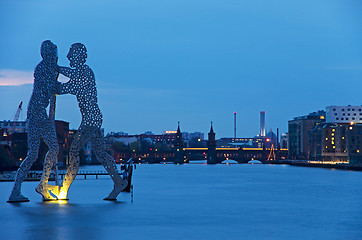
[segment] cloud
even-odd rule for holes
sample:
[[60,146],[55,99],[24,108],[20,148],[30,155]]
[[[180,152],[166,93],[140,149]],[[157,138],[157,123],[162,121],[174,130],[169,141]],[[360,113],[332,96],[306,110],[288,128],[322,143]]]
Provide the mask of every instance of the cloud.
[[31,71],[25,71],[10,69],[0,69],[0,86],[17,86],[27,84],[32,84],[33,82],[33,72]]

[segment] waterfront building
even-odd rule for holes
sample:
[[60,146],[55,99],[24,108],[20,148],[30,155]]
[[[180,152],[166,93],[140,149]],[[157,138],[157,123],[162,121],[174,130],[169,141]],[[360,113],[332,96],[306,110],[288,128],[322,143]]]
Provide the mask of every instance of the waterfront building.
[[337,106],[331,105],[333,106],[327,106],[326,109],[326,123],[335,123],[348,124],[352,122],[358,124],[362,124],[362,106],[350,106],[352,105],[344,106]]
[[200,139],[200,141],[204,140],[204,133],[198,132],[188,133],[190,132],[182,132],[183,139],[187,141],[189,141],[193,139]]
[[0,129],[6,129],[7,134],[8,133],[13,132],[27,132],[26,123],[26,121],[12,121],[2,120],[4,121],[0,121]]
[[310,138],[311,149],[309,159],[322,161],[326,163],[348,163],[351,165],[362,165],[362,153],[361,149],[362,131],[362,124],[351,124],[329,123],[321,124],[315,126],[315,128],[311,131]]
[[140,138],[136,135],[115,135],[107,134],[107,136],[105,138],[106,143],[113,144],[111,143],[117,142],[121,142],[126,145],[131,144],[138,141],[139,139]]
[[311,149],[310,142],[310,134],[314,127],[318,124],[322,124],[325,122],[325,118],[326,112],[322,110],[321,111],[315,112],[309,114],[304,116],[296,117],[292,120],[288,121],[288,151],[290,159],[309,159],[309,153]]
[[220,138],[217,142],[217,146],[223,148],[227,148],[244,147],[252,147],[253,142],[253,138]]
[[88,142],[83,148],[85,155],[85,162],[86,164],[90,164],[92,161],[92,153],[91,142]]
[[362,137],[362,124],[353,124],[349,126],[348,126],[346,130],[346,139],[347,139],[346,143],[349,160],[349,164],[353,165],[357,165],[361,166],[362,164],[362,143],[361,145]]
[[151,131],[147,131],[143,134],[148,135],[153,135],[155,134]]
[[117,137],[122,136],[126,136],[129,134],[121,131],[118,132],[111,132],[106,135],[106,137],[111,136],[116,136]]
[[252,146],[250,147],[255,148],[263,148],[265,147],[265,143],[267,140],[267,138],[259,135],[255,136],[252,140]]
[[275,148],[277,143],[277,138],[275,134],[269,131],[268,136],[264,136],[262,137],[258,135],[252,138],[220,138],[217,142],[217,146],[223,148],[233,148],[237,147],[244,148],[269,148],[271,147],[271,143],[273,143]]
[[311,130],[310,135],[310,146],[309,155],[308,159],[315,160],[321,160],[322,158],[322,152],[323,148],[322,146],[323,132],[323,128],[324,124],[316,123],[315,127]]
[[288,149],[288,133],[283,133],[280,138],[280,147],[283,149]]
[[[70,143],[69,126],[69,122],[62,121],[58,120],[55,120],[55,125],[57,137],[58,145],[59,145],[58,164],[61,166],[65,166],[68,162],[69,158],[68,155],[70,147]],[[42,158],[38,160],[42,161]]]
[[348,126],[340,124],[334,123],[326,123],[322,128],[322,134],[323,132],[322,141],[322,160],[332,162],[343,162],[348,163],[348,151],[346,147],[346,129]]
[[[1,144],[9,147],[10,153],[12,149],[18,148],[22,148],[21,152],[25,152],[25,156],[20,158],[23,160],[26,156],[26,153],[28,148],[27,139],[27,134],[26,121],[1,121]],[[55,120],[55,124],[57,139],[59,145],[59,149],[58,160],[59,165],[63,165],[67,163],[68,159],[68,154],[70,146],[69,133],[69,122]],[[39,152],[39,156],[37,160],[34,165],[34,169],[41,169],[44,161],[45,155],[47,153],[48,149],[45,143],[41,141]],[[11,158],[16,157],[11,154],[10,155]],[[12,130],[14,133],[9,134]]]

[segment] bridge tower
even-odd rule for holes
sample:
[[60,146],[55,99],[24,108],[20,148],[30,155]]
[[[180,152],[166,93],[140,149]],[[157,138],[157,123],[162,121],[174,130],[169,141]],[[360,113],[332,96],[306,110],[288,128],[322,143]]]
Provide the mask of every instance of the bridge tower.
[[182,134],[180,130],[180,122],[178,122],[178,126],[177,130],[176,137],[174,144],[174,162],[177,164],[185,163],[185,160],[183,147],[184,143],[182,138]]
[[211,121],[211,126],[210,131],[208,134],[207,149],[208,147],[207,158],[207,163],[210,164],[214,164],[218,163],[217,159],[216,146],[217,145],[215,137],[215,133],[213,129],[213,124]]

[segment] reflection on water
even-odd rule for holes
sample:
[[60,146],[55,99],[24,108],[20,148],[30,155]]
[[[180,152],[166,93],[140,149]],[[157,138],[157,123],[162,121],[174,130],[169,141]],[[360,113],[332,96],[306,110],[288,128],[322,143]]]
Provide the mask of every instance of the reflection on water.
[[31,203],[7,204],[6,202],[12,183],[0,183],[0,223],[3,239],[117,239],[121,238],[144,239],[322,239],[362,239],[362,191],[359,186],[362,176],[360,172],[305,168],[271,165],[207,165],[199,164],[175,165],[138,165],[134,175],[134,202],[130,202],[130,194],[121,192],[117,202],[102,201],[112,189],[112,183],[108,176],[99,179],[75,180],[69,192],[70,201],[60,201],[42,202],[39,195],[34,192],[37,183],[25,181],[23,193],[31,199]]

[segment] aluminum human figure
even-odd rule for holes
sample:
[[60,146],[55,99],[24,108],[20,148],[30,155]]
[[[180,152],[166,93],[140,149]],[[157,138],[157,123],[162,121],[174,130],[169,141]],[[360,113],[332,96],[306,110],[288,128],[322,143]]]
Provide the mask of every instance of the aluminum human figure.
[[127,185],[127,181],[120,177],[117,170],[115,162],[111,156],[105,152],[105,143],[101,133],[102,115],[97,102],[97,93],[94,73],[90,67],[85,64],[87,56],[87,51],[85,46],[80,43],[74,43],[71,47],[67,56],[71,68],[58,66],[57,69],[61,74],[71,79],[66,83],[62,84],[61,90],[60,94],[71,94],[76,95],[82,118],[81,124],[72,141],[69,154],[69,163],[67,171],[58,194],[58,199],[67,199],[68,190],[74,179],[75,178],[79,168],[79,152],[86,143],[91,141],[92,151],[95,155],[97,159],[105,168],[111,177],[114,183],[114,189],[105,200],[115,200],[118,195]]
[[[21,194],[21,187],[22,183],[33,163],[37,160],[40,144],[43,138],[49,149],[45,157],[42,178],[40,184],[36,187],[36,191],[43,196],[43,200],[54,200],[57,198],[50,194],[47,187],[49,176],[56,161],[57,155],[59,151],[54,122],[54,120],[47,115],[46,110],[50,102],[50,99],[54,99],[54,95],[59,91],[60,83],[57,81],[58,73],[55,69],[58,60],[57,51],[57,46],[47,39],[41,46],[41,55],[43,59],[36,67],[34,73],[34,78],[33,91],[29,103],[27,113],[28,148],[28,154],[18,169],[14,185],[8,202],[22,202],[30,200]],[[54,104],[53,100],[50,104]],[[53,109],[55,106],[51,106]]]

